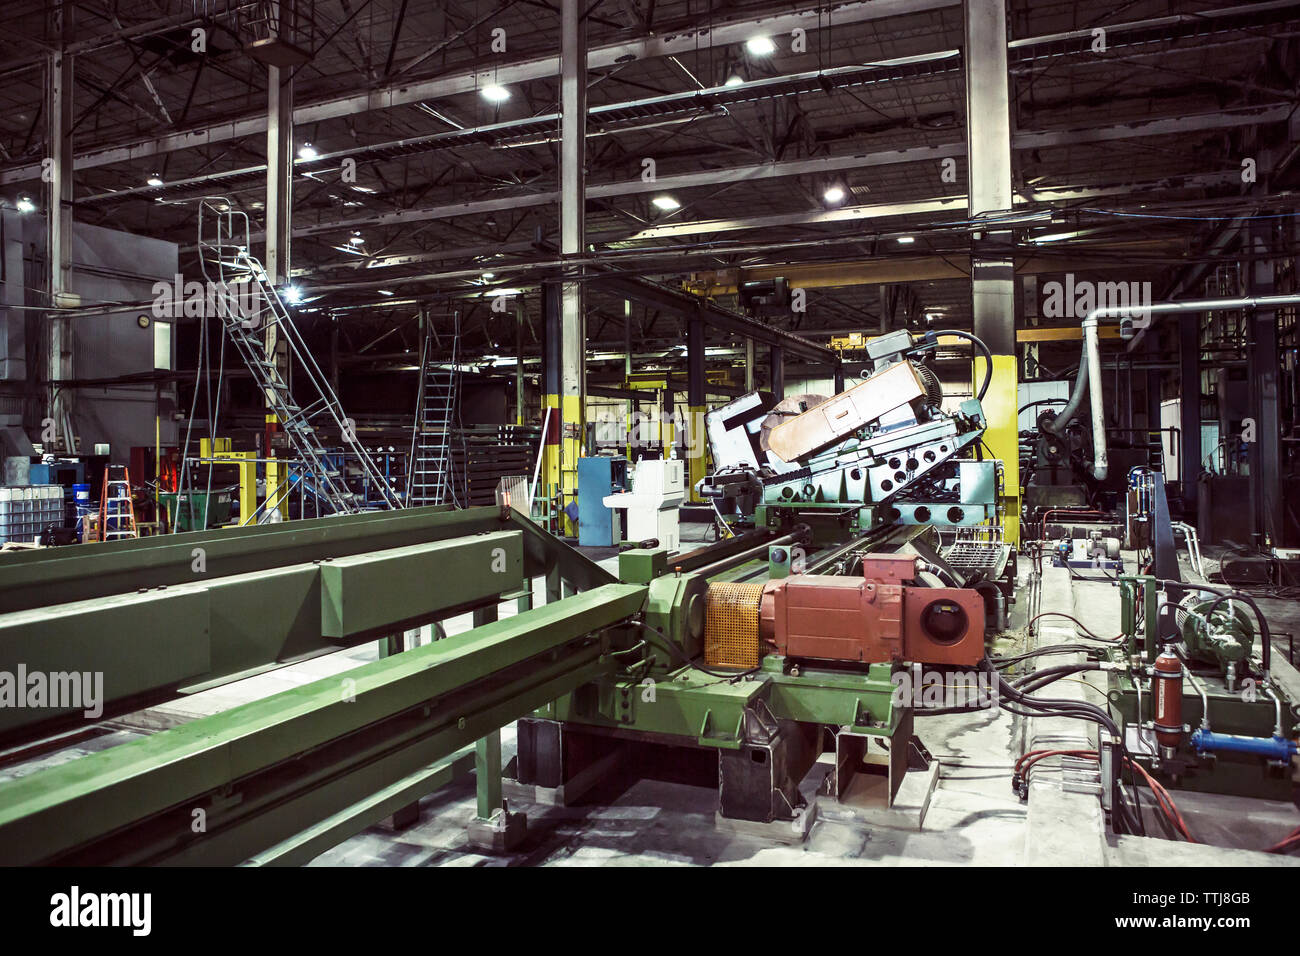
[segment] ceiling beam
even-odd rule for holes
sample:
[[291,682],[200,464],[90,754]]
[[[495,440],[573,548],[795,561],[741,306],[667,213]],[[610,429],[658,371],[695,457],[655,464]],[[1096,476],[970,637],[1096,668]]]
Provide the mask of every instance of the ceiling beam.
[[[810,32],[889,17],[959,6],[959,0],[858,0],[831,6],[816,4],[793,12],[759,16],[683,32],[608,44],[590,49],[587,54],[588,70],[599,70],[632,61],[686,54],[713,47],[742,43],[756,33],[787,34],[797,28]],[[294,112],[294,125],[305,125],[472,92],[490,84],[506,85],[559,77],[560,65],[558,55],[385,86],[375,90],[298,107]],[[265,133],[265,116],[257,115],[170,133],[131,144],[89,151],[74,158],[77,170],[129,162],[177,150],[192,148]],[[0,173],[0,185],[39,179],[41,164],[30,164]]]
[[[651,184],[640,179],[588,185],[588,199],[612,198],[643,193],[856,169],[911,162],[934,161],[964,153],[965,143],[953,143],[934,146],[750,165],[660,177]],[[1023,132],[1013,137],[1016,150],[1091,143],[1286,121],[1292,107],[1286,104],[1270,104],[1211,113],[1153,119],[1104,127],[1055,131]],[[559,191],[549,190],[535,193],[512,193],[485,199],[413,208],[363,217],[343,218],[296,226],[294,236],[310,236],[347,229],[384,227],[558,203]],[[911,202],[804,212],[761,218],[757,226],[849,221],[873,216],[892,217],[943,211],[966,212],[964,195]],[[699,223],[654,225],[628,238],[634,240],[699,232]],[[1036,201],[1072,197],[1036,189],[1031,196]],[[1117,195],[1112,191],[1091,191],[1090,195]],[[752,228],[744,224],[727,228]],[[742,224],[750,220],[728,220]]]

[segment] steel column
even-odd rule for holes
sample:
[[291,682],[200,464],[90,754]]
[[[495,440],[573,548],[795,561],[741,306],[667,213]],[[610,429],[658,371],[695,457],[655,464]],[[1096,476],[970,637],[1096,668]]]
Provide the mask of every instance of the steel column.
[[[500,730],[498,729],[475,742],[476,814],[480,820],[489,820],[497,810],[501,809],[503,804],[501,775],[502,767]],[[498,606],[477,609],[473,614],[473,628],[498,621]]]
[[542,388],[542,406],[545,441],[543,452],[544,473],[543,488],[538,497],[554,492],[560,486],[561,460],[561,436],[562,430],[560,400],[563,327],[561,313],[561,286],[557,281],[547,280],[542,283],[542,324],[543,328],[541,384]]
[[[290,248],[292,232],[292,207],[294,100],[293,69],[270,66],[267,73],[268,103],[266,138],[267,165],[265,207],[266,225],[264,266],[273,286],[279,287],[290,280]],[[272,3],[272,14],[281,20],[276,32],[292,32],[286,29],[291,13],[292,3],[286,1]],[[273,359],[272,343],[268,337],[268,358]]]
[[[561,0],[561,71],[560,251],[562,256],[580,256],[584,251],[585,203],[585,151],[587,96],[587,60],[584,4],[579,0]],[[566,503],[577,498],[577,462],[582,452],[585,415],[585,358],[586,340],[584,292],[580,269],[564,268],[565,280],[562,288],[561,395],[561,483]],[[569,531],[576,535],[576,522],[569,522]]]
[[1199,330],[1201,313],[1189,313],[1178,317],[1180,400],[1180,478],[1183,488],[1184,506],[1192,522],[1196,522],[1202,452],[1201,445],[1201,383]]
[[[966,0],[964,8],[970,216],[974,218],[1012,210],[1011,141],[1005,0]],[[1019,542],[1019,456],[1014,277],[1014,262],[1007,253],[1011,238],[1004,232],[974,234],[972,268],[973,333],[985,342],[993,356],[993,377],[983,403],[988,427],[985,438],[994,456],[1003,462],[1002,518],[1007,541]],[[975,376],[983,375],[983,362],[975,361]]]
[[[1250,346],[1247,351],[1249,406],[1255,421],[1255,440],[1250,443],[1250,471],[1249,484],[1252,502],[1252,526],[1255,533],[1266,535],[1273,546],[1280,544],[1283,530],[1282,518],[1279,391],[1280,366],[1276,311],[1260,309],[1250,315]],[[1274,261],[1267,257],[1273,249],[1271,220],[1254,220],[1247,233],[1255,260],[1248,266],[1250,296],[1264,296],[1274,294]]]
[[[49,176],[48,211],[48,262],[51,304],[55,309],[81,304],[73,297],[71,288],[74,160],[72,133],[74,121],[74,92],[73,57],[63,52],[75,37],[74,4],[57,4],[51,15],[51,26],[61,45],[48,59],[49,102],[47,115]],[[52,313],[50,317],[47,365],[49,382],[48,415],[54,422],[58,443],[64,451],[76,453],[75,437],[69,430],[72,425],[71,394],[61,391],[60,382],[73,379],[71,329],[70,320]]]
[[771,391],[778,401],[783,399],[785,394],[784,383],[784,350],[781,346],[773,345],[770,350],[770,373]]

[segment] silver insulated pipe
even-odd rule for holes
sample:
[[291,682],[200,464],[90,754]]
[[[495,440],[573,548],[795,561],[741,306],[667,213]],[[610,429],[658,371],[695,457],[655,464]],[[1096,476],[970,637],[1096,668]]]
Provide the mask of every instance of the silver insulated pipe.
[[[1049,426],[1049,430],[1059,435],[1081,406],[1085,393],[1089,393],[1092,422],[1094,457],[1091,473],[1098,480],[1104,479],[1108,472],[1108,465],[1098,328],[1101,320],[1140,312],[1154,314],[1198,312],[1227,308],[1267,308],[1300,303],[1300,293],[1267,296],[1220,298],[1158,303],[1136,309],[1132,305],[1099,307],[1088,312],[1082,322],[1084,352],[1069,401]],[[1089,390],[1090,381],[1094,386]]]

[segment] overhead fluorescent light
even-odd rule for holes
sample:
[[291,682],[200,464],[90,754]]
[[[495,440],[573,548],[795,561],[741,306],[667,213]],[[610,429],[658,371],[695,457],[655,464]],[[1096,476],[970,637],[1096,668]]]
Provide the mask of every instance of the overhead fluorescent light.
[[900,244],[911,244],[915,241],[913,236],[899,236],[896,241]]
[[654,197],[651,201],[653,206],[663,211],[673,211],[678,209],[682,206],[679,202],[669,195],[661,195]]
[[509,99],[511,95],[509,90],[502,86],[495,84],[491,84],[481,88],[480,93],[483,98],[493,103],[499,103],[504,102]]
[[758,56],[768,56],[772,54],[776,51],[776,47],[773,41],[769,37],[760,35],[749,38],[746,42],[746,49],[751,55]]
[[825,190],[823,194],[823,198],[827,203],[836,204],[843,201],[846,195],[845,191],[840,185],[832,185]]

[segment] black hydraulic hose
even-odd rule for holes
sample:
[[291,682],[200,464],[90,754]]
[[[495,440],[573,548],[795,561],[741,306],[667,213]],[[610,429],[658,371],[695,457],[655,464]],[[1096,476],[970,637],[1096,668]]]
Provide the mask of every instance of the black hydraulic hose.
[[1018,414],[1030,408],[1046,404],[1066,404],[1069,399],[1061,398],[1047,398],[1033,401],[1021,406],[1018,410]]
[[1013,686],[1003,675],[998,673],[1000,693],[1012,701],[1033,709],[1046,712],[1079,715],[1088,715],[1107,729],[1118,740],[1122,739],[1118,726],[1106,711],[1099,707],[1084,701],[1034,698]]
[[1098,664],[1078,664],[1062,665],[1041,669],[1012,682],[1015,687],[1025,693],[1031,693],[1058,680],[1077,673],[1101,671],[1102,667]]
[[1033,657],[1072,653],[1095,653],[1104,649],[1090,645],[1068,644],[1049,645],[1014,655],[990,659],[994,667],[999,668],[1010,666]]
[[953,329],[947,329],[933,332],[936,338],[946,335],[956,336],[969,340],[972,344],[982,355],[985,361],[986,374],[976,397],[977,400],[982,402],[991,383],[993,376],[993,365],[991,353],[986,344],[972,333]]

